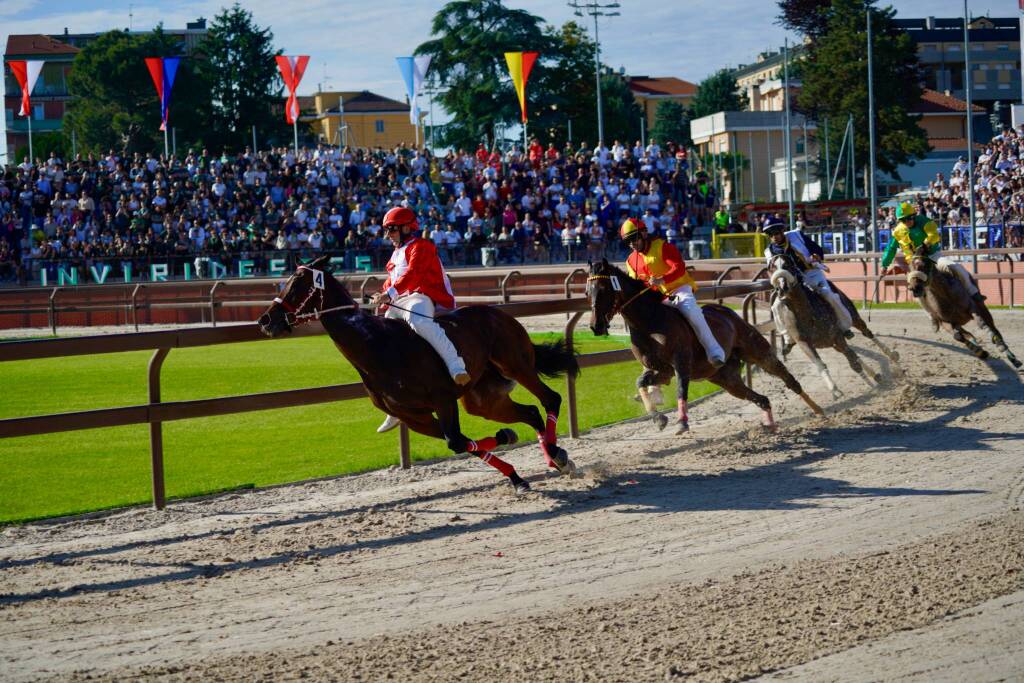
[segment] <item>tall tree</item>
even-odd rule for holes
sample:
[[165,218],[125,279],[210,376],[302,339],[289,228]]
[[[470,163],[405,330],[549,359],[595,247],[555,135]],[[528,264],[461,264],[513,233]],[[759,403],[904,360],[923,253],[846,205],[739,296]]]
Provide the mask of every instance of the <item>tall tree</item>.
[[659,103],[655,112],[655,120],[650,135],[660,141],[673,141],[688,147],[690,143],[690,129],[686,109],[679,103],[672,100],[664,100]]
[[287,139],[289,132],[282,113],[275,113],[275,104],[281,112],[283,85],[278,74],[274,57],[282,52],[273,48],[273,34],[269,28],[262,28],[255,24],[251,13],[236,3],[215,17],[200,48],[202,55],[201,70],[210,87],[212,113],[211,118],[211,145],[238,148],[245,145],[250,138],[252,125],[256,127],[262,139],[273,141]]
[[[601,77],[602,98],[604,121],[605,144],[610,146],[616,138],[625,142],[632,140],[639,140],[641,136],[641,120],[644,114],[634,97],[630,89],[626,78],[615,73],[606,73]],[[596,128],[592,139],[597,142],[597,133]]]
[[[827,29],[812,44],[803,66],[802,87],[797,103],[801,109],[820,121],[826,116],[834,121],[843,122],[852,114],[856,131],[854,152],[857,163],[863,166],[869,157],[868,122],[868,100],[866,46],[866,12],[872,12],[875,110],[876,114],[876,159],[878,169],[895,176],[898,166],[925,156],[929,150],[927,135],[918,124],[919,117],[910,113],[922,95],[920,70],[915,46],[909,35],[893,26],[895,11],[890,7],[882,9],[875,7],[875,0],[834,0],[827,12]],[[837,150],[843,134],[842,124],[831,126],[830,143]]]
[[[115,149],[123,153],[163,151],[163,136],[159,130],[160,118],[159,100],[144,61],[145,57],[180,56],[181,46],[163,32],[161,25],[152,32],[140,35],[119,31],[111,31],[90,42],[76,55],[68,80],[68,92],[73,98],[69,104],[65,124],[66,136],[75,131],[79,150],[99,152]],[[182,58],[171,95],[170,124],[182,131],[181,140],[199,140],[208,126],[206,86],[191,59]]]
[[[418,55],[432,55],[431,69],[447,89],[439,98],[444,107],[452,114],[452,121],[443,128],[441,143],[457,147],[475,147],[476,143],[493,141],[495,125],[512,123],[520,120],[519,105],[506,68],[504,53],[515,51],[538,51],[545,63],[557,52],[552,34],[542,31],[542,19],[524,10],[509,9],[498,0],[455,0],[444,5],[433,18],[431,30],[432,39],[420,45],[414,52]],[[544,107],[536,93],[536,85],[532,75],[527,89],[528,111],[544,112]],[[534,66],[535,72],[545,68],[539,63]]]
[[780,12],[778,23],[783,26],[796,31],[815,40],[827,31],[829,12],[832,4],[830,0],[778,0]]
[[724,111],[735,111],[744,109],[747,104],[746,94],[739,93],[735,76],[731,70],[723,68],[705,79],[698,85],[698,90],[690,107],[690,120]]

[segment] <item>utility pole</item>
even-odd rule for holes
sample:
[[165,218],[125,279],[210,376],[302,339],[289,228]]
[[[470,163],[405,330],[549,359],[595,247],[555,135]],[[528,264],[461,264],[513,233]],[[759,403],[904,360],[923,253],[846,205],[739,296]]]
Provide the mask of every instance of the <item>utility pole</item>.
[[595,72],[598,130],[598,141],[594,148],[599,148],[604,141],[603,114],[600,71],[600,47],[598,17],[605,17],[620,16],[620,12],[607,10],[618,10],[620,6],[619,2],[601,3],[594,1],[588,1],[570,0],[567,4],[574,9],[575,16],[583,18],[584,13],[593,17],[594,21],[595,53]]
[[785,118],[784,143],[786,147],[786,160],[788,211],[789,212],[788,223],[790,231],[794,229],[794,185],[792,169],[793,165],[791,139],[791,119],[789,95],[788,56],[788,37],[784,44],[784,90]]
[[[968,164],[968,183],[969,211],[972,245],[975,250],[979,249],[975,209],[973,142],[972,80],[971,74],[968,1],[964,0],[964,21],[965,87],[966,95],[968,148],[967,152]],[[973,257],[973,265],[976,273],[978,266],[978,257],[976,252]]]
[[[876,165],[875,134],[875,117],[873,87],[873,45],[871,15],[872,10],[870,5],[867,10],[867,54],[868,66],[869,146],[870,154],[869,159],[870,167],[869,172],[870,212],[870,223],[872,230],[872,249],[880,252],[879,237],[879,230],[877,216],[877,192],[875,174]],[[874,261],[874,275],[878,277],[879,261],[876,257]]]

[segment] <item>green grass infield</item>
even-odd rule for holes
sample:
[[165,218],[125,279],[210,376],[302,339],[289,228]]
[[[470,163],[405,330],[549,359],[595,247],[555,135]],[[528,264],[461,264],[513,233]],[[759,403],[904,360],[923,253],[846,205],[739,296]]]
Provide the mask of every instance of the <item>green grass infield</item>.
[[[398,432],[379,435],[374,431],[384,416],[365,399],[163,423],[167,496],[179,498],[238,488],[257,487],[383,468],[398,464]],[[0,440],[0,524],[145,503],[151,501],[148,424]],[[161,388],[164,401],[186,400],[356,382],[359,377],[326,336],[173,350],[164,363]],[[1,363],[0,370],[0,418],[25,416],[142,404],[147,401],[146,377],[149,351]],[[642,407],[632,400],[639,364],[630,362],[585,369],[577,385],[581,430],[641,415]],[[578,352],[587,353],[628,347],[626,338],[596,338],[587,332],[576,335]],[[416,461],[450,455],[442,441],[412,434],[411,451]],[[463,431],[472,438],[494,434],[498,425],[463,414]],[[691,400],[717,389],[706,382],[694,382],[690,389]],[[537,404],[534,397],[518,387],[513,395],[518,401]],[[522,440],[536,439],[526,425],[514,425]],[[549,380],[549,385],[564,395],[565,379]],[[564,402],[558,433],[569,431]],[[535,341],[551,340],[556,334],[536,334]],[[663,392],[674,405],[674,388]]]

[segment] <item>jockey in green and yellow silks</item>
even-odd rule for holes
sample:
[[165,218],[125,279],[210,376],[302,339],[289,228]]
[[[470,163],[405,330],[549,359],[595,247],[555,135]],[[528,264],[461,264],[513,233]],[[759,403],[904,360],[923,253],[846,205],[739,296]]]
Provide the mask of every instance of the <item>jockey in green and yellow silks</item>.
[[892,237],[883,255],[881,265],[883,269],[888,269],[895,257],[898,248],[902,250],[908,262],[913,258],[918,248],[925,244],[928,258],[932,260],[940,271],[956,276],[961,282],[973,299],[984,300],[966,269],[960,264],[947,257],[941,256],[941,238],[936,224],[933,220],[917,214],[916,208],[911,202],[902,202],[896,212],[898,223],[892,232]]

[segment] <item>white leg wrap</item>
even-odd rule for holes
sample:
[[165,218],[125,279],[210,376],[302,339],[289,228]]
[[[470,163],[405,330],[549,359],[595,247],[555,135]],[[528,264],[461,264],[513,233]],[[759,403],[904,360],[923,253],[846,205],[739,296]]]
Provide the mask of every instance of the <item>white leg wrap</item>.
[[703,315],[703,311],[697,303],[690,286],[682,286],[673,296],[672,301],[683,314],[691,326],[704,349],[709,360],[725,361],[725,353],[713,335]]

